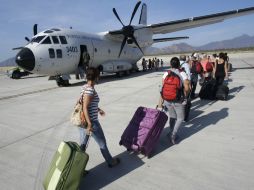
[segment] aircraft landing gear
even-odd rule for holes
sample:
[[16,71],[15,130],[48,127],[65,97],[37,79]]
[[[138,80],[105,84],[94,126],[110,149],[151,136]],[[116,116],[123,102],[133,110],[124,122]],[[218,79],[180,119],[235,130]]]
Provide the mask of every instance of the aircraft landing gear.
[[20,79],[21,77],[21,72],[18,70],[14,70],[12,74],[11,78],[16,79]]
[[69,80],[68,79],[66,80],[67,79],[64,80],[62,76],[57,76],[56,78],[56,82],[59,87],[65,87],[70,86]]
[[116,76],[120,78],[121,77],[124,75],[124,71],[118,71],[120,72],[116,72]]
[[129,71],[131,70],[127,70],[123,73],[127,76],[129,76],[131,72]]

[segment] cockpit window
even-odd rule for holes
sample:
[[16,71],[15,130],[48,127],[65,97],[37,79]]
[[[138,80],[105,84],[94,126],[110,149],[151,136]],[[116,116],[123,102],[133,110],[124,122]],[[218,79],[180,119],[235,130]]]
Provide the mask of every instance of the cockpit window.
[[45,38],[41,44],[51,44],[51,41],[49,36],[46,38]]
[[62,44],[67,44],[67,40],[66,40],[65,36],[59,36],[61,43]]
[[57,36],[52,36],[53,43],[55,44],[59,44],[59,41]]
[[32,38],[31,42],[40,43],[40,41],[46,36],[44,35],[45,36],[40,36],[33,38]]
[[57,28],[53,28],[50,30],[57,31],[61,31],[61,30]]
[[55,32],[51,30],[48,30],[44,31],[44,33],[51,33]]

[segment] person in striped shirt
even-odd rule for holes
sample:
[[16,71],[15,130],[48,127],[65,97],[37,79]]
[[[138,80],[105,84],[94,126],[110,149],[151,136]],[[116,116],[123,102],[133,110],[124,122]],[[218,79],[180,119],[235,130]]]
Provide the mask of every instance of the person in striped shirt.
[[109,167],[113,167],[119,164],[121,159],[117,158],[113,158],[110,153],[107,146],[106,141],[106,137],[105,139],[104,133],[98,119],[98,112],[101,116],[105,116],[105,112],[101,109],[98,106],[100,100],[98,95],[94,87],[97,82],[99,78],[99,73],[98,69],[94,68],[88,68],[86,74],[87,84],[83,86],[82,94],[83,104],[83,109],[84,117],[81,117],[82,121],[87,123],[87,125],[86,129],[82,128],[80,128],[81,147],[81,149],[85,149],[86,143],[88,139],[87,133],[91,133],[92,137],[93,137],[99,146],[102,154]]

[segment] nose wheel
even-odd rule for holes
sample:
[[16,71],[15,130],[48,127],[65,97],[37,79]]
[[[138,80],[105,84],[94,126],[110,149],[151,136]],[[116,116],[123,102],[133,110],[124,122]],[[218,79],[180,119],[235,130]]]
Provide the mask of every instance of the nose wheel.
[[67,79],[63,79],[63,77],[61,76],[57,76],[56,78],[56,82],[59,87],[65,87],[70,86],[69,80]]

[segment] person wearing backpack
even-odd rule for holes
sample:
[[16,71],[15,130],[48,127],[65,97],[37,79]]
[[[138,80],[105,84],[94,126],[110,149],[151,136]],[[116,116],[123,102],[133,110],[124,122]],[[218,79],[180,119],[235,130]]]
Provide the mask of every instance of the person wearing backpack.
[[190,89],[189,88],[189,82],[188,77],[186,73],[180,70],[180,62],[178,58],[177,57],[173,57],[170,62],[171,68],[171,69],[164,73],[162,83],[162,87],[161,94],[162,98],[164,101],[164,105],[167,109],[169,113],[169,126],[170,130],[168,135],[172,144],[176,144],[176,138],[177,132],[183,121],[185,116],[185,106],[186,102],[187,102],[185,97],[188,95]]
[[198,75],[200,75],[203,71],[202,66],[198,59],[198,55],[199,54],[195,53],[192,55],[191,70],[191,98],[194,99],[195,97],[195,92],[198,80]]

